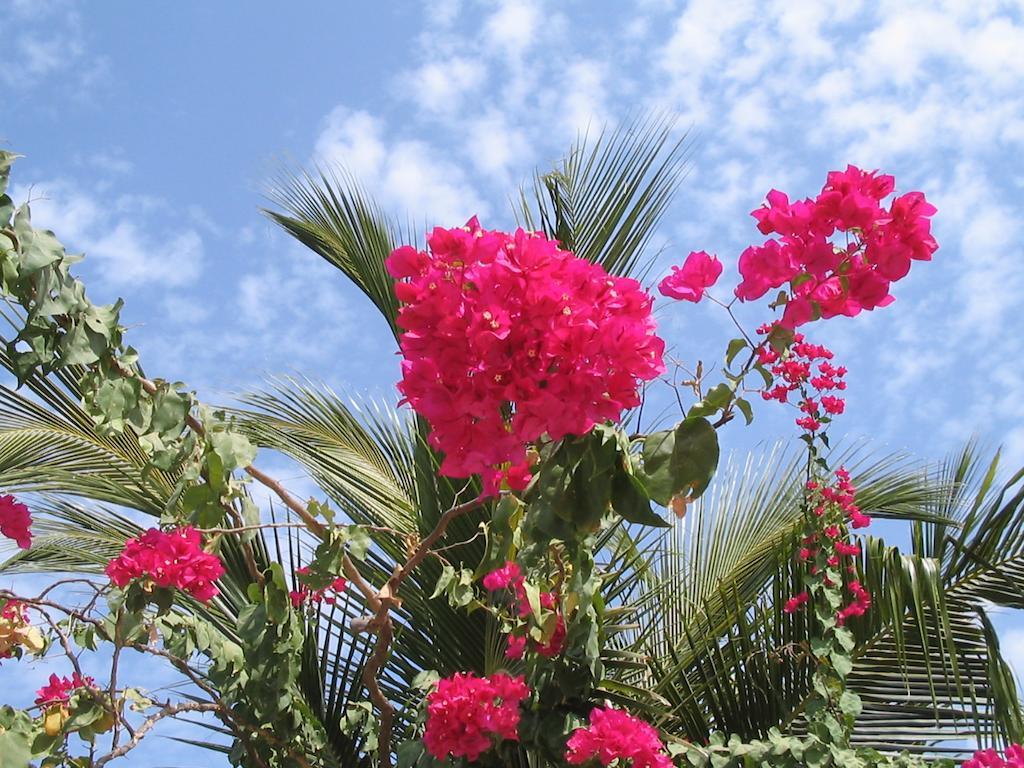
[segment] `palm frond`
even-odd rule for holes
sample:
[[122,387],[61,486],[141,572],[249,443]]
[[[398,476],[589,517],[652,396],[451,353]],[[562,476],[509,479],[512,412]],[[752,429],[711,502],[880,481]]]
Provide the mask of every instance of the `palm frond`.
[[541,229],[577,255],[602,265],[609,273],[643,278],[653,262],[650,258],[644,261],[644,251],[674,195],[686,169],[688,143],[685,136],[674,140],[675,120],[666,116],[651,118],[640,117],[613,130],[602,130],[594,140],[582,135],[566,158],[552,172],[535,174],[531,190],[521,189],[516,215],[525,229]]
[[339,169],[319,168],[315,172],[284,173],[270,193],[270,198],[281,210],[264,210],[265,214],[287,232],[341,271],[368,297],[397,336],[396,320],[398,305],[393,290],[393,282],[383,263],[398,243],[398,231],[373,200],[349,174]]
[[278,379],[269,390],[244,395],[241,400],[254,410],[237,412],[242,427],[260,446],[277,450],[299,462],[352,522],[389,527],[408,532],[416,530],[413,515],[415,482],[413,472],[413,438],[410,423],[372,403],[366,404],[358,412],[329,389],[288,379]]

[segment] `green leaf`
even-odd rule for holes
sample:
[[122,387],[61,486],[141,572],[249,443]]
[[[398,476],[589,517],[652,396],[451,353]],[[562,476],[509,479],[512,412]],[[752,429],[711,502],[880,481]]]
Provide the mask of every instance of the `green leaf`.
[[671,526],[651,508],[650,502],[641,480],[635,476],[620,470],[613,479],[612,488],[612,507],[621,517],[630,522],[642,525],[663,528]]
[[[0,753],[3,757],[4,763],[13,766],[29,766],[34,754],[37,754],[32,745],[34,734],[33,722],[25,713],[5,705],[0,710]],[[45,751],[41,748],[39,752]]]
[[446,594],[455,578],[456,573],[454,567],[450,565],[445,565],[437,580],[434,590],[428,599],[435,599],[443,594]]
[[749,402],[744,398],[737,398],[734,402],[734,404],[739,411],[743,414],[747,425],[751,424],[753,420],[753,411]]
[[60,260],[64,254],[64,248],[51,231],[43,230],[34,230],[30,243],[24,250],[21,263],[21,274],[27,276]]
[[729,367],[739,352],[748,347],[746,339],[739,337],[731,340],[728,344],[725,358],[726,366]]
[[105,350],[103,344],[94,344],[95,337],[90,334],[84,324],[74,325],[61,339],[60,346],[62,362],[66,365],[88,365],[97,361]]
[[861,697],[851,690],[847,690],[842,693],[839,701],[840,709],[844,714],[853,718],[857,717],[861,713],[862,707]]
[[720,383],[709,390],[702,401],[690,408],[687,414],[687,418],[711,415],[721,409],[728,403],[732,396],[734,391],[734,387],[726,383]]
[[364,561],[368,551],[373,542],[367,532],[362,528],[357,525],[347,527],[347,548],[349,555],[357,561]]
[[184,429],[185,421],[192,403],[188,397],[164,385],[153,397],[154,404],[151,423],[152,429],[165,439],[176,439]]
[[767,336],[767,341],[776,352],[780,354],[787,350],[794,340],[794,331],[779,324],[775,324]]
[[420,757],[424,755],[425,749],[422,741],[418,740],[404,742],[398,747],[396,768],[412,768],[418,764]]
[[210,443],[212,448],[220,458],[223,463],[225,472],[230,472],[248,466],[255,460],[257,449],[245,436],[239,433],[226,432],[216,432],[210,435]]
[[687,418],[673,430],[653,433],[645,439],[643,451],[643,484],[653,500],[666,506],[674,495],[681,494],[695,498],[702,494],[709,484],[718,465],[719,449],[716,431],[705,418]]
[[830,657],[833,666],[838,674],[843,678],[847,677],[853,668],[853,663],[851,658],[846,653],[840,652],[833,652]]

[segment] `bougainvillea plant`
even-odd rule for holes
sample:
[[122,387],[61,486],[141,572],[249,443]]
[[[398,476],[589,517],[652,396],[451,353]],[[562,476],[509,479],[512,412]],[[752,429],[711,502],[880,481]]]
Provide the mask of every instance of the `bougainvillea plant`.
[[[73,378],[95,430],[124,438],[144,454],[148,474],[173,487],[158,526],[129,537],[104,565],[105,579],[71,578],[32,596],[1,593],[0,657],[63,655],[66,672],[49,676],[29,708],[0,708],[0,755],[19,765],[100,767],[129,754],[163,719],[205,713],[217,719],[230,739],[229,760],[241,766],[326,766],[327,737],[300,666],[316,652],[309,639],[343,625],[368,651],[345,685],[361,687],[369,701],[336,716],[363,737],[353,765],[569,765],[653,768],[742,765],[819,766],[914,765],[922,759],[856,747],[850,740],[862,702],[849,686],[858,627],[872,612],[872,594],[862,570],[862,530],[870,524],[849,471],[828,464],[828,426],[845,411],[846,369],[796,327],[891,305],[891,285],[937,249],[929,227],[935,210],[918,191],[894,197],[894,178],[853,168],[830,173],[818,197],[796,202],[774,189],[753,215],[761,232],[778,236],[741,253],[733,301],[711,296],[725,269],[720,259],[703,251],[691,252],[658,286],[663,297],[697,303],[709,298],[733,316],[734,301],[752,302],[779,288],[758,329],[728,342],[723,382],[705,390],[673,427],[644,433],[627,431],[621,419],[665,372],[665,341],[655,333],[654,299],[637,280],[615,275],[544,232],[486,230],[477,220],[429,232],[425,248],[399,246],[378,265],[391,276],[401,354],[401,396],[421,420],[440,478],[464,483],[464,495],[415,534],[338,521],[339,513],[316,501],[302,502],[254,464],[257,440],[227,411],[204,407],[183,386],[145,377],[119,319],[120,305],[94,306],[69,268],[73,262],[52,233],[32,227],[28,205],[16,207],[5,193],[13,154],[0,152],[0,288],[19,321],[5,353],[21,384],[56,375]],[[779,601],[779,621],[805,621],[812,639],[789,652],[802,655],[811,681],[800,719],[757,740],[718,732],[700,744],[644,718],[643,698],[659,693],[609,682],[604,673],[615,618],[603,595],[597,554],[616,531],[665,526],[671,511],[680,516],[710,486],[719,461],[719,431],[739,413],[752,419],[751,396],[789,406],[808,455],[800,498],[804,527],[792,541],[792,590]],[[431,600],[485,615],[501,653],[495,669],[419,670],[420,685],[399,700],[386,689],[385,663],[408,618],[403,605],[427,561],[443,564]],[[192,686],[176,699],[144,691],[118,674],[120,653],[127,648],[170,666]],[[475,571],[448,564],[449,531],[474,515],[488,544]],[[290,552],[291,581],[281,562],[264,565],[261,533],[280,527],[300,528],[310,545]],[[22,549],[32,548],[30,508],[9,495],[0,497],[0,533]],[[260,516],[246,482],[263,484],[288,514],[287,523]],[[1021,748],[979,751],[967,766],[1019,765]],[[112,673],[100,681],[83,673],[81,655],[105,649]],[[225,584],[226,562],[240,564],[248,582]],[[85,604],[67,604],[60,596],[67,587],[88,594]],[[394,718],[398,707],[415,713],[397,738]],[[339,607],[353,600],[366,608],[358,617]],[[619,661],[642,666],[643,658],[620,654]],[[316,626],[327,610],[332,623]]]

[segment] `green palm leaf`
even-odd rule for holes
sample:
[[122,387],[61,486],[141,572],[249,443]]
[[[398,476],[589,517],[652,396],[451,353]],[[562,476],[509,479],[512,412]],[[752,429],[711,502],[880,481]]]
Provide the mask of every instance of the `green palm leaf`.
[[628,275],[642,279],[653,262],[644,258],[645,249],[674,195],[686,169],[688,144],[685,137],[674,139],[674,119],[663,118],[638,118],[612,131],[601,131],[596,138],[581,137],[565,159],[552,172],[535,174],[531,191],[521,190],[517,214],[525,229],[541,229],[577,255],[600,264],[611,274]]

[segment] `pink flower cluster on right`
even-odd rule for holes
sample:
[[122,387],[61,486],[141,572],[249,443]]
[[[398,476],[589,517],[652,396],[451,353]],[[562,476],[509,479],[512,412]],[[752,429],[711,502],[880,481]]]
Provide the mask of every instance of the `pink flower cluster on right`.
[[589,725],[575,730],[567,742],[566,760],[569,764],[578,765],[594,760],[607,767],[617,760],[623,761],[617,764],[634,768],[672,768],[673,764],[666,752],[657,732],[652,726],[628,713],[609,706],[593,709],[589,716]]
[[541,234],[518,230],[512,234],[482,229],[474,217],[464,228],[436,229],[427,237],[428,252],[405,246],[394,250],[385,264],[395,281],[395,295],[403,305],[396,321],[401,328],[402,380],[398,387],[407,402],[430,424],[429,444],[445,454],[439,473],[453,478],[482,474],[485,491],[495,495],[503,483],[520,491],[530,479],[526,446],[546,434],[551,440],[587,433],[595,424],[619,418],[623,410],[639,405],[638,385],[662,374],[664,342],[653,333],[652,300],[636,280],[608,275],[603,268],[560,248],[557,242]]
[[423,738],[427,751],[438,760],[445,760],[449,755],[456,758],[464,757],[473,762],[501,740],[517,741],[521,702],[527,698],[530,692],[522,676],[513,677],[503,672],[482,678],[470,673],[457,673],[451,677],[441,680],[427,698],[427,720]]
[[[937,211],[920,192],[911,192],[895,197],[887,210],[880,202],[894,191],[894,177],[865,171],[851,165],[844,171],[832,171],[817,198],[791,202],[785,193],[772,189],[767,196],[767,205],[752,212],[762,233],[780,236],[744,250],[738,262],[742,280],[734,292],[742,301],[757,300],[770,290],[790,283],[790,295],[781,322],[791,329],[820,317],[851,316],[893,303],[889,285],[907,275],[913,260],[929,261],[938,246],[931,234],[930,217]],[[837,232],[847,234],[845,243],[835,244],[829,239]]]
[[1024,768],[1024,747],[1018,744],[1011,744],[1002,755],[994,749],[988,749],[976,751],[972,758],[962,763],[961,768]]
[[121,554],[110,562],[104,572],[117,587],[126,587],[132,580],[143,577],[150,579],[158,587],[179,589],[187,592],[204,604],[219,593],[215,583],[226,571],[217,556],[202,551],[200,532],[189,526],[168,532],[157,529],[149,529],[137,538],[129,540]]
[[75,672],[71,678],[61,677],[55,674],[50,675],[48,683],[38,690],[35,705],[45,706],[68,703],[71,694],[74,690],[87,687],[95,688],[96,684],[93,678],[89,676],[82,676]]
[[18,502],[13,495],[2,495],[0,499],[0,534],[15,541],[19,548],[28,549],[31,545],[31,535],[30,528],[32,521],[28,507]]
[[[765,342],[758,349],[758,363],[767,366],[778,382],[773,388],[762,391],[762,399],[787,403],[791,393],[800,392],[800,398],[796,405],[805,415],[796,419],[796,425],[811,433],[815,433],[822,427],[823,418],[829,420],[845,411],[845,400],[828,392],[846,390],[844,378],[847,372],[845,367],[832,365],[833,353],[824,346],[808,343],[802,333],[794,333],[794,344],[781,355]],[[774,325],[765,324],[758,329],[759,334],[769,334]],[[814,370],[815,361],[820,361]]]

